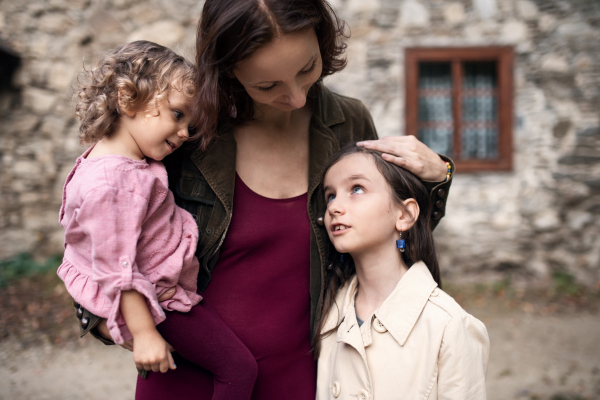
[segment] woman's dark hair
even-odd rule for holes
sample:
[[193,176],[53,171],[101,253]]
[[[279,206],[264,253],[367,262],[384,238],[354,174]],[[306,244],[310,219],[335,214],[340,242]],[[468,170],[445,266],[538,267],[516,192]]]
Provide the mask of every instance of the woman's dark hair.
[[[393,201],[408,212],[404,207],[403,201],[410,198],[415,199],[420,209],[419,215],[411,228],[405,232],[406,250],[401,254],[404,262],[409,269],[416,261],[424,261],[438,286],[442,287],[432,231],[429,224],[432,207],[428,193],[422,182],[410,172],[383,159],[382,153],[362,147],[357,147],[354,142],[343,148],[332,156],[327,163],[323,173],[323,178],[331,167],[347,156],[358,153],[370,158],[385,179],[389,186]],[[356,271],[351,255],[347,254],[342,258],[331,244],[330,257],[330,262],[324,284],[325,290],[322,309],[313,342],[316,359],[320,353],[321,332],[332,307],[338,306],[335,302],[336,293],[352,278]]]
[[[196,56],[197,72],[196,79],[197,91],[194,107],[196,133],[193,138],[199,139],[200,148],[205,149],[216,135],[217,126],[222,122],[229,121],[238,124],[252,119],[254,114],[253,102],[233,73],[237,64],[250,56],[260,48],[279,36],[301,31],[308,28],[314,29],[319,43],[322,60],[322,73],[320,79],[343,69],[347,63],[343,55],[346,45],[343,40],[348,35],[344,34],[345,23],[339,19],[329,4],[324,0],[205,0],[198,27],[196,46]],[[234,120],[228,116],[228,108],[234,104],[237,110],[237,116]]]

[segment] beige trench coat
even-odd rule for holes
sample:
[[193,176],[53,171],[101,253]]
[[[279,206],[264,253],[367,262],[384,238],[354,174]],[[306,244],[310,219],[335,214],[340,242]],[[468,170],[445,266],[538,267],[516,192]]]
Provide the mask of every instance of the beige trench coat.
[[323,331],[322,348],[318,363],[317,399],[381,400],[394,399],[418,400],[423,399],[452,399],[457,400],[486,399],[485,375],[489,356],[489,338],[484,324],[466,312],[447,294],[438,288],[425,264],[419,261],[413,265],[401,279],[394,290],[369,320],[358,326],[354,302],[357,286],[356,276],[337,293],[336,302],[340,310],[334,306],[328,316]]

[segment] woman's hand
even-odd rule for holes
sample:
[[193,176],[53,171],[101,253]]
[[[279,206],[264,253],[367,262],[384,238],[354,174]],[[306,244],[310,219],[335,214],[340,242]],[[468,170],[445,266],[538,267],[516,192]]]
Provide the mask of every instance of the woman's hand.
[[166,373],[170,369],[177,369],[171,353],[173,349],[161,336],[156,329],[152,329],[139,334],[135,336],[133,355],[136,368],[149,371]]
[[356,146],[361,146],[384,153],[382,157],[387,161],[395,164],[406,169],[423,181],[440,182],[446,180],[447,167],[445,163],[438,155],[412,135],[404,136],[389,136],[378,140],[358,142]]

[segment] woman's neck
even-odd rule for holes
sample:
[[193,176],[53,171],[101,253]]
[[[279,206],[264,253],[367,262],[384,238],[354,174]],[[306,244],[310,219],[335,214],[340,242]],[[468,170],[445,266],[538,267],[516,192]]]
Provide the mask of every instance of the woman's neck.
[[359,288],[356,300],[356,310],[358,317],[364,320],[368,319],[371,314],[376,311],[392,292],[408,269],[402,260],[401,253],[392,245],[387,248],[366,254],[352,255],[355,265]]

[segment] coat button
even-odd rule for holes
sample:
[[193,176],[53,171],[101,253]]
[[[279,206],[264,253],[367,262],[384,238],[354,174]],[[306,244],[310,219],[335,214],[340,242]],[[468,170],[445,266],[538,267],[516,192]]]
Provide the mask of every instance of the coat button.
[[79,307],[76,312],[76,315],[78,319],[81,319],[83,316],[83,308],[81,307]]
[[324,226],[324,218],[322,217],[318,217],[316,221],[317,225],[320,226]]
[[332,395],[336,398],[338,398],[341,392],[341,387],[339,382],[335,381],[332,386]]
[[121,264],[123,268],[127,268],[128,264],[127,262],[124,262]]
[[364,389],[359,391],[358,398],[360,400],[369,400],[370,396],[368,392]]
[[387,329],[381,322],[378,318],[375,318],[373,322],[373,327],[377,332],[382,333],[384,333],[388,330]]
[[89,323],[89,319],[84,317],[80,320],[80,324],[83,329],[86,329]]
[[431,294],[430,296],[433,297],[437,297],[439,294],[439,289],[437,288],[435,288]]
[[445,189],[441,188],[440,188],[437,193],[440,198],[442,198],[442,199],[446,197],[447,193]]
[[432,214],[432,218],[435,220],[440,219],[442,215],[441,212],[437,211],[436,211]]
[[442,208],[444,206],[444,202],[442,200],[438,200],[435,204],[436,208]]
[[79,302],[78,304],[74,299],[73,301],[73,305],[75,308],[79,308],[80,306]]

